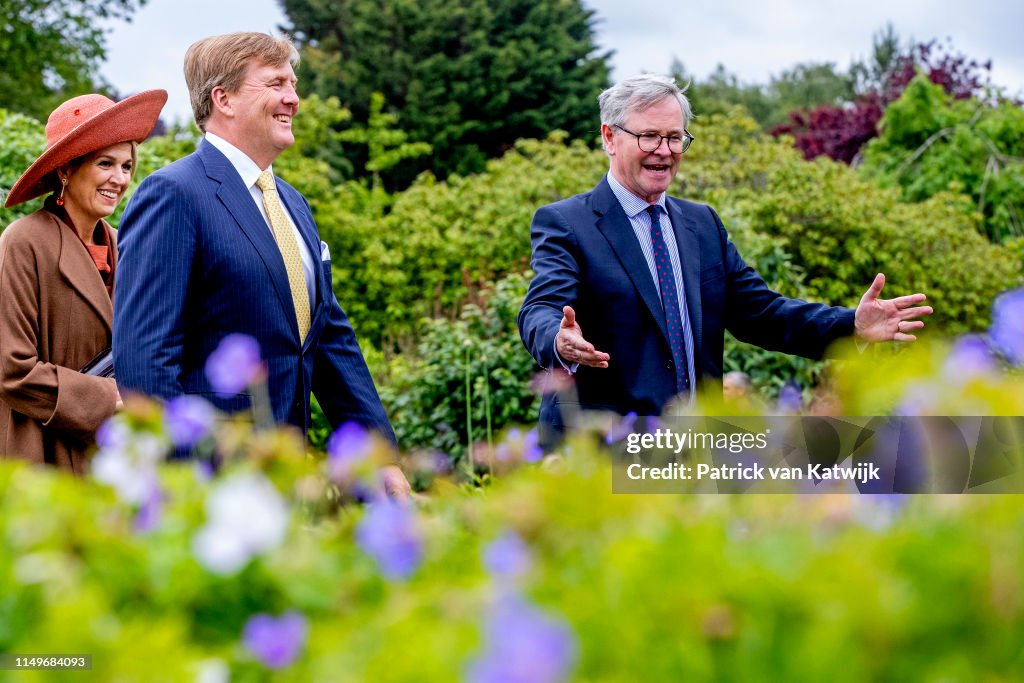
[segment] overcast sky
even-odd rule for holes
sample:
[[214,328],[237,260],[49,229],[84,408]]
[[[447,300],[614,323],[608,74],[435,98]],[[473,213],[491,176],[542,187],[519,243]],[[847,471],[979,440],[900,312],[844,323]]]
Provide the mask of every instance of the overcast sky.
[[[976,60],[993,60],[993,80],[1016,94],[1024,93],[1024,50],[1020,39],[1024,18],[1024,3],[1020,0],[976,0],[973,4],[948,0],[776,0],[721,0],[709,3],[673,2],[666,0],[583,0],[598,13],[597,35],[600,48],[613,50],[614,77],[624,77],[642,71],[667,72],[674,56],[683,62],[688,72],[703,78],[720,62],[746,82],[767,82],[770,76],[801,62],[833,62],[844,69],[855,59],[869,55],[873,34],[890,21],[903,39],[952,39],[953,47]],[[208,35],[244,30],[273,31],[286,21],[276,0],[149,0],[129,24],[116,23],[108,37],[108,59],[101,74],[123,94],[160,86],[171,93],[164,114],[166,120],[192,118],[181,67],[185,51],[192,42]]]

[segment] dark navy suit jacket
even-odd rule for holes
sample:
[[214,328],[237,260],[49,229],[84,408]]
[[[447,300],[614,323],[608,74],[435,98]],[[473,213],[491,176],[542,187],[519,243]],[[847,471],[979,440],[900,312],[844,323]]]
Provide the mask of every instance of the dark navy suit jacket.
[[[580,366],[575,376],[580,407],[657,416],[675,393],[675,374],[660,297],[631,224],[605,178],[594,190],[538,209],[531,228],[533,278],[518,319],[521,339],[543,369],[558,367],[553,348],[565,304],[573,307],[586,340],[611,356],[608,369]],[[755,270],[743,261],[715,212],[707,206],[669,197],[665,199],[680,254],[688,315],[693,329],[696,377],[721,378],[725,329],[741,340],[769,349],[815,358],[821,356],[832,341],[853,332],[854,311],[786,298],[769,288]],[[547,396],[541,408],[541,422],[560,428],[559,396]]]
[[[120,223],[120,258],[114,303],[113,351],[117,382],[123,392],[138,392],[164,399],[183,394],[200,394],[222,409],[233,412],[250,408],[248,394],[225,399],[215,395],[204,372],[205,361],[227,334],[244,332],[257,340],[268,369],[268,383],[274,418],[307,430],[310,422],[310,391],[315,394],[329,421],[335,426],[348,420],[357,422],[395,439],[349,322],[331,290],[331,261],[322,259],[316,269],[316,294],[309,333],[301,344],[284,261],[273,234],[235,169],[222,153],[204,139],[196,152],[146,177],[130,201]],[[314,258],[323,253],[308,202],[293,188],[277,178],[279,194]]]

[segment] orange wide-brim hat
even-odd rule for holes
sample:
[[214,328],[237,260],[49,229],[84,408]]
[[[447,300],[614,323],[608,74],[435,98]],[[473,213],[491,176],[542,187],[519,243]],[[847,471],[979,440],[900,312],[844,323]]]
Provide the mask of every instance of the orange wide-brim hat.
[[68,99],[50,114],[45,129],[47,144],[45,150],[13,185],[5,201],[5,207],[12,207],[53,190],[53,184],[47,180],[50,174],[74,159],[117,143],[132,141],[142,143],[153,129],[168,96],[166,90],[156,89],[142,92],[115,103],[104,95],[88,94]]

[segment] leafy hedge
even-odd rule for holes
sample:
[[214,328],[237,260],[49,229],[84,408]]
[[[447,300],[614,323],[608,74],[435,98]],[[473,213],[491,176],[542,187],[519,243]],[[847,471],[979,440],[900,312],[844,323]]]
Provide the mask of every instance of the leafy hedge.
[[997,293],[1022,281],[1020,262],[1009,250],[989,243],[978,231],[978,217],[969,198],[944,192],[919,203],[903,203],[898,192],[877,188],[844,165],[824,159],[807,162],[785,140],[777,141],[756,134],[753,122],[739,117],[710,120],[694,150],[693,164],[684,162],[679,193],[718,206],[724,222],[747,259],[756,265],[769,284],[778,285],[784,293],[854,307],[877,272],[887,273],[886,296],[923,291],[937,310],[928,324],[947,336],[987,326],[990,303]]
[[916,202],[950,190],[970,195],[983,220],[977,227],[994,241],[1024,236],[1024,111],[1018,102],[1000,100],[994,104],[973,99],[956,100],[945,93],[941,86],[932,83],[923,75],[918,75],[908,86],[902,97],[890,105],[881,121],[881,135],[866,147],[862,175],[883,185],[901,188],[906,201]]

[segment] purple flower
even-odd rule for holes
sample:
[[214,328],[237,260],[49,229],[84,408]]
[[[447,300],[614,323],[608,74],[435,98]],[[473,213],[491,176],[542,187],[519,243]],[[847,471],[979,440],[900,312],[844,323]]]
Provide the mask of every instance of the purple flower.
[[344,481],[350,477],[353,467],[368,457],[372,448],[372,441],[370,435],[363,426],[353,422],[347,422],[340,427],[332,434],[327,443],[328,463],[329,475],[333,481]]
[[893,525],[900,516],[909,499],[909,495],[897,493],[887,494],[865,494],[857,498],[858,505],[854,508],[853,518],[863,526],[874,531],[884,531]]
[[568,678],[577,656],[577,644],[571,629],[563,622],[541,612],[514,595],[509,595],[500,600],[485,622],[485,643],[483,653],[468,664],[466,679],[471,683],[556,683]]
[[253,337],[243,334],[230,334],[223,338],[216,349],[207,360],[205,368],[206,375],[213,389],[222,397],[229,397],[240,393],[255,381],[262,369],[259,346]]
[[792,380],[788,380],[781,389],[778,398],[777,407],[780,412],[787,413],[798,413],[802,408],[803,403],[801,390],[798,384]]
[[899,416],[917,416],[935,414],[937,407],[937,397],[939,393],[939,389],[929,383],[916,382],[911,384],[906,387],[900,401],[894,408],[894,413]]
[[536,429],[531,429],[524,438],[523,443],[524,447],[523,454],[523,461],[530,463],[534,463],[540,461],[543,456],[543,451],[539,445],[539,436]]
[[529,570],[532,563],[532,558],[529,548],[517,534],[507,532],[485,547],[483,555],[484,566],[493,577],[501,577],[514,578],[524,574]]
[[636,412],[629,412],[613,425],[606,435],[605,440],[606,444],[610,445],[625,438],[634,431],[635,424],[638,416]]
[[992,323],[989,332],[994,344],[1013,365],[1024,365],[1024,288],[1002,293],[995,299],[992,309]]
[[307,626],[305,618],[299,612],[289,611],[277,618],[267,614],[257,614],[250,618],[244,627],[243,642],[246,649],[267,668],[280,669],[289,666],[297,657],[304,645],[307,637]]
[[453,466],[450,456],[438,451],[433,451],[430,455],[430,467],[434,474],[445,475],[451,473]]
[[411,509],[387,499],[381,499],[368,505],[366,513],[356,529],[357,542],[362,549],[376,561],[382,574],[389,579],[403,579],[409,577],[419,565],[422,559],[423,551],[422,542],[416,526],[416,519]]
[[103,422],[97,431],[96,436],[97,445],[103,449],[117,451],[125,450],[130,442],[132,437],[132,430],[121,415],[116,415]]
[[182,395],[170,400],[166,405],[163,418],[166,431],[171,441],[175,446],[187,448],[195,445],[208,435],[213,427],[216,415],[215,410],[211,404],[199,396],[189,395]]
[[994,372],[998,366],[995,356],[985,339],[979,335],[964,335],[958,339],[952,348],[944,363],[943,370],[944,377],[953,382],[961,384],[973,378]]
[[163,493],[160,488],[157,480],[153,480],[148,492],[143,499],[135,518],[134,523],[134,528],[137,533],[147,533],[155,529],[159,524],[162,518],[163,500]]

